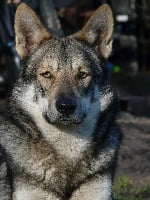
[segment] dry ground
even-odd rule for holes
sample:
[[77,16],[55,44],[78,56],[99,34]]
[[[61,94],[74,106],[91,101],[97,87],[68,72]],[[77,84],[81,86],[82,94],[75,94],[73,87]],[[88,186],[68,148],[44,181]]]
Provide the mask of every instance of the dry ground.
[[125,174],[130,177],[132,181],[135,186],[139,186],[142,185],[142,186],[150,184],[150,118],[138,117],[136,117],[128,113],[121,113],[118,119],[122,132],[123,136],[122,143],[120,149],[118,161],[118,166],[116,172],[116,176],[120,176],[121,174]]

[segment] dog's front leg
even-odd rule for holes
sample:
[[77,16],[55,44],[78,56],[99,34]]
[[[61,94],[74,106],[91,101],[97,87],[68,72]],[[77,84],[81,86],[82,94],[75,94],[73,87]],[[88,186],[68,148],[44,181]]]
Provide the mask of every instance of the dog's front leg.
[[11,188],[9,180],[8,169],[7,163],[6,163],[4,154],[1,152],[1,148],[0,150],[0,200],[7,200],[5,199],[10,200],[11,198]]
[[29,186],[23,185],[20,187],[16,188],[13,194],[12,199],[13,200],[59,200],[55,195],[49,192],[43,191],[42,189],[38,188],[28,185]]
[[89,181],[83,184],[75,191],[70,199],[71,200],[112,200],[112,182],[110,173],[105,175],[101,175],[103,176],[97,175],[97,176],[93,178]]

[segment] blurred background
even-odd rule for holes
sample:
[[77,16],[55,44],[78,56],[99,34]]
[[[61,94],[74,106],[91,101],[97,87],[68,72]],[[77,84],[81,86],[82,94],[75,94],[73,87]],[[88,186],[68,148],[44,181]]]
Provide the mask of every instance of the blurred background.
[[36,11],[46,27],[52,32],[61,36],[68,35],[76,32],[82,27],[97,8],[104,3],[108,3],[111,7],[113,11],[115,23],[113,51],[107,63],[108,75],[113,84],[116,88],[120,101],[120,112],[118,116],[118,121],[122,129],[123,137],[121,148],[119,153],[118,166],[116,172],[115,187],[115,200],[139,200],[150,199],[150,60],[150,0],[64,0],[26,0],[22,1],[18,0],[0,0],[0,114],[4,116],[7,111],[7,103],[14,83],[18,76],[21,69],[20,60],[16,52],[13,25],[14,27],[14,17],[16,8],[20,2],[25,2]]

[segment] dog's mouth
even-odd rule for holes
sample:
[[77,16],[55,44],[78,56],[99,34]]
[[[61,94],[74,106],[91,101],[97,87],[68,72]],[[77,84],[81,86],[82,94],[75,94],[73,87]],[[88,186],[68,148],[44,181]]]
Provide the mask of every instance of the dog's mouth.
[[62,124],[67,124],[65,125],[74,124],[78,124],[82,123],[84,119],[82,117],[81,119],[77,118],[69,118],[63,117],[63,118],[58,120],[59,123]]
[[75,116],[71,117],[62,116],[58,117],[55,117],[51,119],[48,115],[44,115],[45,120],[49,123],[51,124],[58,125],[68,125],[68,126],[70,125],[81,124],[84,120],[86,117],[85,113],[83,116],[79,117]]

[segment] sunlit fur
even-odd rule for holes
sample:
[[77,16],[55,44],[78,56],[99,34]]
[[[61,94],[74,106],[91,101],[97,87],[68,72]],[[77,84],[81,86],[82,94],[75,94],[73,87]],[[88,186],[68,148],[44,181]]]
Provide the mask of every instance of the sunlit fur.
[[[2,178],[0,180],[0,199],[15,200],[105,200],[112,200],[112,182],[114,174],[117,153],[120,142],[120,132],[115,120],[117,112],[117,97],[114,90],[109,83],[107,79],[106,66],[106,59],[110,53],[112,43],[113,21],[111,9],[108,5],[104,5],[98,9],[94,15],[83,29],[76,34],[65,38],[58,38],[48,33],[32,10],[24,4],[21,4],[17,10],[15,22],[16,42],[16,48],[22,60],[22,71],[12,93],[8,118],[0,123],[0,173]],[[67,98],[76,103],[73,112],[61,112],[57,106],[57,101],[62,98]]]

